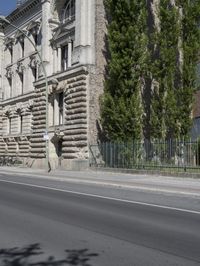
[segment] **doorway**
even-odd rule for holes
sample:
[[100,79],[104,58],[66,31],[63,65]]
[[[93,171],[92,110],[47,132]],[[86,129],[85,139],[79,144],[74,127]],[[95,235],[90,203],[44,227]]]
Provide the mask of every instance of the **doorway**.
[[58,167],[61,167],[62,157],[62,141],[60,138],[56,143],[55,145],[57,157],[58,157]]

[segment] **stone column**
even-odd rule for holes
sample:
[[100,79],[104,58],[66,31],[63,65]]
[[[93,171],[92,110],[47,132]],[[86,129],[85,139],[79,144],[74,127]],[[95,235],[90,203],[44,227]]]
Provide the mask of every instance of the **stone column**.
[[61,70],[61,47],[58,47],[57,52],[58,50],[57,55],[57,71],[60,72]]
[[49,125],[50,127],[54,125],[54,95],[51,95],[49,101]]
[[78,63],[76,61],[83,64],[93,64],[95,61],[95,47],[94,43],[95,29],[95,1],[87,0],[79,0],[79,4],[77,5],[76,6],[76,23],[75,42],[74,59],[74,63]]
[[20,87],[21,87],[20,83],[20,79],[18,74],[15,70],[12,77],[13,77],[12,85],[13,83],[12,90],[12,97],[14,97],[20,95]]
[[49,25],[50,13],[51,15],[51,9],[50,0],[42,0],[42,38],[42,58],[44,63],[46,67],[47,74],[49,74],[50,69],[49,65],[50,59],[50,44],[49,40],[51,39],[51,33]]
[[59,113],[58,98],[58,94],[54,94],[54,126],[59,124]]
[[3,85],[2,83],[3,79],[2,81],[3,77],[2,79],[3,75],[3,70],[4,54],[4,50],[3,52],[4,48],[3,50],[4,46],[3,48],[4,44],[3,46],[4,40],[4,35],[2,31],[1,30],[0,28],[0,101],[2,98],[2,93]]
[[23,75],[24,73],[24,93],[26,93],[32,90],[33,84],[34,79],[33,78],[32,69],[30,67],[26,67],[24,70]]
[[8,79],[7,77],[4,77],[3,82],[2,80],[3,86],[4,100],[11,98],[10,97],[10,88],[9,84]]
[[70,39],[70,42],[68,44],[68,60],[67,64],[69,64],[66,66],[71,67],[72,63],[72,42]]
[[58,62],[57,57],[57,50],[55,47],[53,50],[53,73],[56,73],[58,68],[57,66]]

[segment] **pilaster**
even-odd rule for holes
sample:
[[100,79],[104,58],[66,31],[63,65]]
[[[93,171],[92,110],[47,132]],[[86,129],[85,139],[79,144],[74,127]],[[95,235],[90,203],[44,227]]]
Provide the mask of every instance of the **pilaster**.
[[51,7],[50,0],[43,0],[41,1],[42,5],[42,46],[41,44],[42,50],[42,59],[46,67],[47,74],[50,74],[50,58],[51,60],[50,51],[50,46],[51,32],[49,24],[49,21],[51,13]]
[[68,44],[68,61],[67,64],[68,62],[68,67],[71,67],[72,61],[72,42],[70,39],[70,42]]
[[3,83],[2,85],[3,79],[3,69],[4,65],[3,67],[4,57],[4,34],[1,28],[0,29],[0,102],[2,99],[2,95]]
[[94,64],[95,60],[95,49],[94,45],[95,25],[95,1],[87,0],[79,0],[79,4],[76,5],[76,26],[75,37],[75,41],[74,62],[79,61],[79,63],[84,64]]

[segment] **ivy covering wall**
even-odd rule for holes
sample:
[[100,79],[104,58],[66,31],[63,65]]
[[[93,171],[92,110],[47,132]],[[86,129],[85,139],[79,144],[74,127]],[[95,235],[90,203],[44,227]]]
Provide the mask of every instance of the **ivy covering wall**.
[[182,137],[187,135],[191,126],[192,119],[191,115],[193,102],[193,98],[196,87],[196,66],[199,58],[200,46],[200,32],[199,28],[200,8],[200,0],[150,0],[105,0],[105,6],[110,18],[108,25],[108,42],[110,58],[108,64],[108,72],[105,83],[105,93],[101,100],[101,120],[104,131],[110,140],[139,140],[145,138],[153,139],[156,138],[175,138]]

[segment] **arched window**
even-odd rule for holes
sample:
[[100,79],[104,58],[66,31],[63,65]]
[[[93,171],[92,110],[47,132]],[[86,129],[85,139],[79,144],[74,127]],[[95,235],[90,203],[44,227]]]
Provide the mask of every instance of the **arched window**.
[[75,2],[77,1],[73,0],[70,0],[66,1],[66,2],[63,9],[63,22],[66,22],[71,20],[75,18]]

